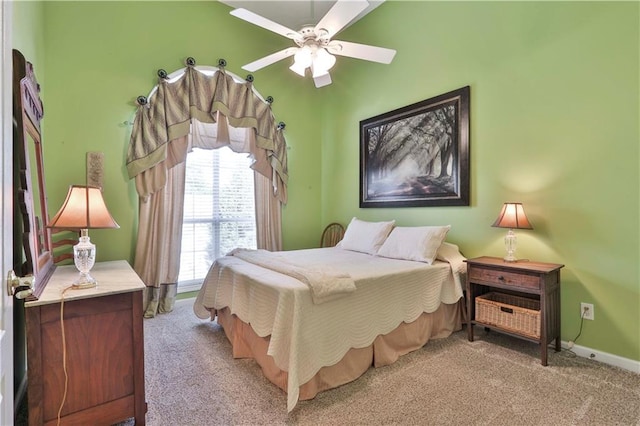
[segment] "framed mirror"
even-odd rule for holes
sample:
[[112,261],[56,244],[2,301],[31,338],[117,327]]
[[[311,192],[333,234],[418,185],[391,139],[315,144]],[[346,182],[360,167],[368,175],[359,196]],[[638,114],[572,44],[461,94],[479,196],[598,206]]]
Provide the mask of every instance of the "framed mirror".
[[27,300],[38,299],[54,269],[50,231],[46,226],[49,221],[44,176],[41,123],[43,116],[43,106],[39,93],[40,89],[32,66],[18,50],[13,50],[13,95],[14,200],[14,269],[19,276],[33,275],[35,279],[32,295]]

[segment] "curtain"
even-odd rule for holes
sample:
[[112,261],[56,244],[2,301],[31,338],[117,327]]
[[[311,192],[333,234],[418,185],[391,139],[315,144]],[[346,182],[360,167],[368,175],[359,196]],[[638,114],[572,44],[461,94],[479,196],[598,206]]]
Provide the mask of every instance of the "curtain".
[[194,148],[213,149],[228,145],[234,152],[246,152],[252,156],[255,181],[257,247],[272,250],[281,250],[281,205],[287,201],[287,162],[286,143],[280,127],[276,124],[269,104],[256,94],[250,82],[238,82],[221,68],[210,77],[189,66],[177,80],[161,79],[154,96],[148,103],[140,102],[135,118],[127,158],[127,169],[130,178],[135,178],[139,201],[139,223],[134,268],[147,287],[145,294],[145,317],[154,317],[157,313],[170,312],[173,308],[177,287],[181,247],[186,155]]
[[280,203],[271,195],[273,188],[270,180],[258,173],[254,173],[255,203],[256,230],[257,232],[257,248],[273,251],[278,251],[282,250],[281,224],[281,214]]

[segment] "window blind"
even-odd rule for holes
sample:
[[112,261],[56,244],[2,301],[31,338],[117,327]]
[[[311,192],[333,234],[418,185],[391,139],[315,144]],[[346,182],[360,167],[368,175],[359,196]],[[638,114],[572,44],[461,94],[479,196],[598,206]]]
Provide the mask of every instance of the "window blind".
[[256,237],[253,170],[250,169],[251,159],[246,153],[236,153],[226,147],[213,150],[195,149],[187,155],[185,187],[183,229],[179,279],[179,287],[183,289],[188,286],[190,290],[199,288],[214,260],[226,254],[234,248],[256,248]]

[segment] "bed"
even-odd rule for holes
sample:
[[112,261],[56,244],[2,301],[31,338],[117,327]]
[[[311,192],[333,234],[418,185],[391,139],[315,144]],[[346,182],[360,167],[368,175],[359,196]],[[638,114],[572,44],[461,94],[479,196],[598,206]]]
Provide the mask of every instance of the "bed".
[[[431,338],[442,338],[461,328],[462,314],[462,285],[466,268],[463,257],[455,245],[438,241],[431,263],[379,256],[379,250],[391,231],[386,231],[380,243],[372,247],[375,253],[356,251],[346,243],[336,247],[276,252],[260,250],[238,250],[214,261],[194,304],[194,314],[203,319],[217,319],[232,345],[234,358],[255,358],[267,378],[287,393],[287,410],[291,412],[299,400],[312,399],[317,393],[355,380],[372,366],[378,367],[392,363],[401,355],[420,348]],[[347,242],[350,228],[348,226],[343,243]]]

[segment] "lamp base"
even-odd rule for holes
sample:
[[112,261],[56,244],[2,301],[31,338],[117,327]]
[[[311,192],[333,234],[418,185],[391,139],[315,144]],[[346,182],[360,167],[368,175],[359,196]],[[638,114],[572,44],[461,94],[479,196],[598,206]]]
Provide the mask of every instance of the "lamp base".
[[97,287],[97,283],[84,283],[82,284],[72,284],[72,288],[77,290],[93,288]]
[[86,229],[82,229],[78,244],[73,247],[74,251],[74,263],[80,274],[72,284],[74,289],[84,289],[96,287],[97,283],[95,279],[90,275],[90,271],[95,262],[96,249],[94,244],[91,243]]
[[97,286],[97,282],[88,272],[83,274],[81,271],[78,277],[72,284],[73,289],[84,289],[93,288]]
[[517,262],[517,258],[515,257],[515,253],[517,245],[517,238],[515,234],[512,229],[509,229],[504,239],[506,251],[507,251],[507,255],[502,259],[506,262]]

